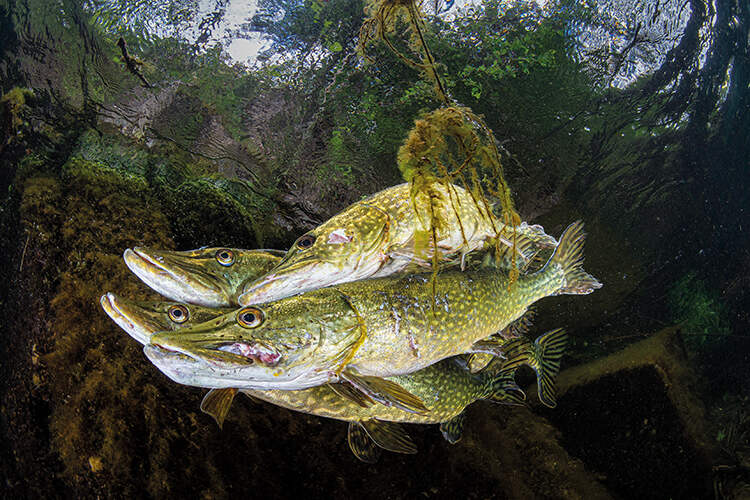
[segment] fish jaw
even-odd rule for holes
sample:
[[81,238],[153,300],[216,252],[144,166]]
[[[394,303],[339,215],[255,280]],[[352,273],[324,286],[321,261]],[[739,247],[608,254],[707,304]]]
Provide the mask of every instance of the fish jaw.
[[226,387],[262,389],[304,389],[337,378],[337,370],[353,344],[361,335],[356,315],[347,301],[335,290],[328,288],[257,306],[250,306],[233,311],[200,324],[174,331],[164,331],[154,334],[150,340],[152,345],[189,356],[201,362],[193,368],[194,377],[212,381],[207,387]]
[[338,265],[325,261],[310,261],[287,267],[278,268],[254,283],[247,285],[246,290],[238,296],[238,301],[241,306],[270,302],[316,289],[367,278],[373,276],[381,268],[388,259],[381,253],[378,257],[364,257]]
[[243,361],[234,360],[226,362],[233,356],[237,358],[244,357],[240,354],[235,354],[237,346],[229,344],[226,360],[220,360],[220,356],[215,356],[211,359],[202,358],[202,353],[187,354],[152,342],[144,347],[144,352],[150,361],[163,373],[174,382],[189,386],[220,389],[227,388],[258,390],[267,390],[271,389],[288,390],[304,389],[325,383],[331,376],[326,372],[310,372],[298,369],[286,370],[278,370],[260,361],[261,357]]
[[152,333],[158,330],[164,329],[164,325],[158,321],[146,314],[146,311],[140,308],[136,308],[130,302],[120,298],[112,293],[107,293],[100,298],[100,303],[107,315],[133,338],[140,343],[144,345],[148,344]]
[[[176,382],[188,385],[216,388],[281,389],[292,389],[305,388],[325,381],[330,377],[321,370],[316,370],[315,365],[304,362],[307,354],[316,349],[314,340],[306,337],[297,344],[275,342],[252,336],[248,331],[234,325],[236,313],[230,313],[205,323],[173,332],[169,331],[158,332],[151,336],[150,345],[157,347],[162,354],[167,350],[193,359],[197,362],[185,365],[178,356],[165,357],[164,366],[157,366]],[[317,372],[320,376],[315,378]]]
[[342,269],[327,262],[318,262],[310,261],[302,264],[274,270],[254,283],[247,285],[246,289],[238,298],[238,303],[242,306],[274,301],[311,290],[331,285],[350,274],[347,268]]
[[170,259],[168,253],[139,247],[131,249],[126,249],[123,255],[126,265],[135,275],[150,287],[168,299],[210,307],[226,307],[231,303],[224,290],[209,278],[200,274],[194,270],[191,273]]

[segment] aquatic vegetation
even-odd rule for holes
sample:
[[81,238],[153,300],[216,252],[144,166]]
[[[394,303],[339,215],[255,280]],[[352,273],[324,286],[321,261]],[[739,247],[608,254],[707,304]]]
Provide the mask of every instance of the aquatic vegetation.
[[699,278],[696,272],[689,272],[674,283],[668,294],[669,304],[675,321],[679,321],[686,334],[685,339],[687,345],[694,349],[698,350],[721,342],[723,338],[731,334],[731,329],[726,310],[717,292],[709,288],[705,281]]
[[[416,122],[398,153],[398,164],[403,176],[412,186],[412,199],[415,205],[418,192],[429,193],[431,184],[438,182],[447,187],[450,183],[456,183],[469,190],[478,209],[490,212],[490,206],[485,191],[499,199],[504,224],[512,227],[512,251],[516,251],[516,226],[520,225],[521,219],[514,207],[509,186],[505,178],[495,136],[483,119],[468,108],[456,105],[448,95],[433,55],[425,39],[425,28],[421,7],[413,0],[373,0],[365,7],[369,16],[361,26],[358,50],[366,58],[367,46],[376,40],[383,43],[406,65],[419,70],[433,86],[436,98],[443,106],[427,114]],[[419,216],[429,220],[430,241],[433,247],[437,247],[436,229],[443,223],[436,214],[434,206],[430,202],[429,213]],[[408,41],[407,46],[420,57],[406,55],[391,41],[391,33],[400,29]],[[431,279],[434,297],[436,288],[436,279],[440,264],[438,254],[434,251],[432,260],[433,274]],[[515,258],[512,262],[509,286],[519,277]],[[496,227],[495,249],[498,260],[500,252],[500,229]],[[458,209],[453,208],[465,242]],[[454,146],[450,147],[446,138],[452,139]]]
[[[75,155],[60,170],[50,169],[39,159],[27,159],[19,171],[19,185],[23,186],[20,209],[23,224],[30,236],[29,249],[42,250],[57,273],[46,278],[56,283],[55,294],[49,306],[49,313],[39,319],[49,324],[52,345],[51,352],[41,358],[49,375],[38,382],[49,386],[51,397],[50,437],[52,449],[59,455],[68,484],[85,489],[96,483],[98,491],[128,495],[146,491],[157,497],[181,490],[182,486],[174,483],[175,472],[170,470],[170,463],[180,462],[180,472],[200,477],[198,489],[206,488],[221,497],[223,489],[217,459],[201,455],[193,461],[185,459],[182,451],[203,434],[197,411],[181,412],[181,403],[190,393],[183,390],[163,390],[158,386],[164,382],[142,357],[141,349],[115,329],[99,308],[98,300],[102,290],[115,289],[131,296],[144,296],[144,288],[128,271],[121,259],[122,248],[135,245],[150,245],[161,248],[174,248],[170,218],[145,178],[98,160],[91,161]],[[182,215],[194,218],[201,214],[183,211]]]
[[[242,27],[274,34],[278,49],[260,68],[239,69],[210,38],[230,9],[188,3],[168,12],[149,2],[83,4],[11,0],[0,12],[0,68],[5,92],[17,85],[34,89],[21,141],[0,152],[5,192],[20,156],[29,155],[0,209],[8,223],[3,254],[7,288],[23,300],[6,301],[3,370],[2,406],[8,447],[0,455],[10,496],[184,496],[277,495],[281,484],[290,495],[306,489],[350,497],[367,496],[577,497],[582,476],[598,487],[622,471],[602,472],[598,481],[558,445],[556,430],[524,410],[520,417],[479,404],[463,445],[450,449],[430,432],[414,431],[422,453],[415,462],[404,456],[359,472],[341,443],[344,433],[323,421],[242,402],[220,435],[195,408],[201,395],[166,383],[100,316],[94,294],[109,286],[131,296],[146,292],[128,277],[118,253],[135,239],[183,249],[205,244],[282,247],[346,205],[410,175],[431,182],[463,167],[466,157],[495,142],[454,105],[435,98],[440,90],[485,120],[498,139],[504,178],[513,188],[513,206],[530,221],[540,217],[549,230],[579,216],[591,221],[593,268],[615,286],[599,300],[574,302],[578,314],[555,316],[572,328],[581,354],[605,348],[608,335],[630,338],[648,334],[641,321],[671,321],[661,300],[645,311],[643,303],[664,293],[647,285],[666,261],[676,274],[704,266],[704,297],[690,299],[671,319],[687,321],[691,313],[706,316],[685,332],[701,349],[733,352],[707,367],[706,381],[732,373],[734,390],[744,388],[744,337],[704,334],[727,327],[744,332],[747,262],[742,228],[733,223],[747,206],[747,67],[747,9],[742,2],[640,2],[625,16],[611,15],[606,2],[587,2],[594,18],[581,17],[572,2],[550,2],[543,8],[501,0],[474,1],[472,11],[411,24],[406,0],[382,2],[405,14],[386,26],[392,46],[417,65],[403,64],[377,36],[367,50],[377,63],[366,67],[350,56],[362,18],[361,0],[259,0],[265,15]],[[632,410],[644,390],[636,384],[624,405],[616,376],[582,395],[569,428],[588,431],[587,449],[608,450],[580,418],[613,423],[613,434],[636,443],[628,471],[648,497],[649,480],[640,476],[655,428],[651,414]],[[130,56],[145,61],[143,76],[157,87],[146,90],[122,63],[116,42],[123,35]],[[462,170],[467,188],[473,189],[472,169],[500,193],[491,165],[474,158]],[[107,140],[120,132],[105,119],[125,113],[141,131],[108,146]],[[647,67],[644,78],[627,88],[609,85],[630,67]],[[159,38],[195,21],[200,42]],[[581,32],[594,28],[609,41],[605,47],[575,45]],[[660,446],[664,463],[680,463],[684,447]],[[267,163],[246,176],[224,153],[238,153],[247,165]],[[90,142],[68,157],[82,128],[94,126]],[[666,28],[676,3],[687,28]],[[211,154],[210,132],[232,147]],[[175,106],[154,110],[150,102],[167,103],[176,88]],[[251,177],[251,183],[226,182],[217,175]],[[288,482],[289,463],[294,463],[302,481]],[[35,293],[38,288],[58,294],[51,314],[48,295]],[[158,37],[147,28],[164,19]],[[402,145],[405,149],[402,173],[396,154]],[[572,11],[571,23],[551,12]],[[687,256],[702,247],[710,258]],[[606,497],[603,487],[582,496]],[[623,415],[634,417],[631,428],[621,425]],[[712,310],[725,319],[711,327]],[[487,190],[486,201],[500,199]],[[479,143],[464,129],[473,128]]]
[[33,90],[25,88],[14,87],[0,97],[0,133],[1,131],[0,140],[4,140],[0,146],[0,151],[14,139],[20,133],[22,128],[26,123],[23,117],[24,111],[28,109],[26,105],[26,99],[34,96]]
[[80,159],[73,159],[64,166],[62,178],[34,177],[27,180],[22,203],[24,221],[32,231],[51,235],[46,244],[59,246],[63,263],[56,295],[50,306],[54,321],[51,325],[54,344],[52,352],[43,359],[50,372],[49,384],[56,397],[51,423],[55,445],[70,477],[81,481],[87,469],[94,469],[122,487],[134,466],[131,430],[126,427],[126,415],[132,411],[132,404],[143,405],[145,412],[158,411],[158,401],[155,391],[149,385],[147,371],[132,365],[132,358],[139,352],[112,332],[105,318],[99,313],[96,301],[100,288],[116,284],[134,292],[137,285],[122,267],[120,255],[121,244],[143,241],[170,247],[167,221],[151,201],[144,209],[144,197],[138,194],[143,188],[127,175]]

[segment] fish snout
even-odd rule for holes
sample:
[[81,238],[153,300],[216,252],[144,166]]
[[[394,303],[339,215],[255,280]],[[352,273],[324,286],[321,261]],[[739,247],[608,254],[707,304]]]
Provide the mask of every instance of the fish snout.
[[121,299],[113,293],[109,292],[100,297],[100,304],[107,315],[121,328],[127,332],[130,336],[143,345],[148,344],[150,334],[148,322],[146,318],[141,318],[127,307],[127,301]]

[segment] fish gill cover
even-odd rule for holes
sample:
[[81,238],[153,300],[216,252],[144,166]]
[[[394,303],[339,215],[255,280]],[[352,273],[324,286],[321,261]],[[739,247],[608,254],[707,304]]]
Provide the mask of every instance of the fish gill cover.
[[[344,445],[345,431],[333,423],[245,403],[229,415],[222,434],[196,409],[201,393],[167,383],[100,311],[97,299],[107,289],[146,298],[119,260],[122,249],[136,244],[186,249],[204,245],[287,247],[300,235],[363,196],[399,182],[398,152],[421,113],[425,127],[453,116],[440,115],[434,81],[378,43],[367,50],[376,63],[364,66],[353,54],[365,12],[360,1],[261,1],[256,14],[221,38],[231,3],[221,1],[200,10],[193,2],[47,2],[8,0],[0,4],[0,55],[3,257],[2,419],[4,483],[14,495],[188,495],[196,491],[219,498],[239,491],[278,496],[311,489],[341,496],[477,495],[514,497],[606,494],[604,488],[649,496],[681,496],[662,484],[616,484],[617,476],[595,478],[559,443],[550,424],[526,410],[480,406],[469,412],[463,442],[450,448],[433,429],[408,428],[421,451],[416,460],[386,455],[363,476]],[[498,141],[478,131],[481,147],[497,147],[517,213],[558,235],[569,221],[582,217],[588,225],[587,265],[608,286],[585,301],[550,303],[537,316],[539,332],[565,324],[573,341],[563,366],[601,357],[672,322],[685,323],[692,369],[707,391],[700,393],[721,426],[710,435],[732,452],[711,457],[717,473],[703,476],[726,498],[749,482],[743,460],[743,394],[748,374],[747,252],[748,94],[748,7],[746,2],[551,2],[545,5],[488,1],[458,9],[440,1],[424,20],[423,36],[447,96],[481,116]],[[269,42],[258,63],[249,69],[228,58],[223,48],[235,38],[261,33]],[[409,50],[410,39],[394,35],[394,46],[423,65],[422,52]],[[459,123],[442,160],[467,139]],[[290,463],[299,471],[300,484],[280,492],[278,485],[289,484]],[[605,471],[628,466],[612,449]],[[640,439],[659,440],[637,421]],[[608,377],[606,390],[618,393],[617,377]],[[576,412],[562,400],[555,412]],[[692,445],[671,445],[665,456]]]

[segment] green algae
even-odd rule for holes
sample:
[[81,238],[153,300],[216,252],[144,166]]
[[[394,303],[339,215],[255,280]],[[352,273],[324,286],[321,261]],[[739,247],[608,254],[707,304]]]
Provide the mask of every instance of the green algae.
[[22,204],[22,216],[27,227],[43,229],[43,233],[56,234],[54,240],[61,255],[59,280],[56,293],[50,305],[50,327],[53,345],[52,351],[44,359],[48,369],[50,389],[55,398],[50,423],[54,446],[63,462],[66,476],[76,484],[93,480],[88,474],[96,474],[116,488],[125,488],[140,466],[133,446],[138,432],[159,432],[129,417],[134,411],[147,413],[157,408],[158,401],[148,397],[147,387],[152,376],[145,365],[132,363],[140,354],[138,345],[118,331],[100,309],[98,299],[103,292],[114,290],[124,294],[143,294],[143,289],[127,271],[120,257],[123,248],[139,243],[172,249],[167,220],[154,201],[137,194],[144,187],[127,176],[83,159],[73,159],[64,166],[58,179],[47,177],[31,178],[26,181]]
[[[64,175],[87,176],[92,181],[101,176],[106,176],[108,185],[117,186],[124,193],[146,193],[158,199],[165,212],[170,214],[169,221],[170,230],[176,237],[176,245],[182,249],[208,245],[247,247],[263,247],[284,237],[269,219],[274,211],[273,191],[242,179],[224,177],[216,172],[216,164],[205,158],[190,154],[172,144],[148,150],[138,144],[108,136],[100,137],[91,130],[82,135],[76,156],[63,167]],[[96,171],[92,173],[78,167],[80,161],[96,164]],[[88,182],[85,189],[92,189],[96,182]]]

